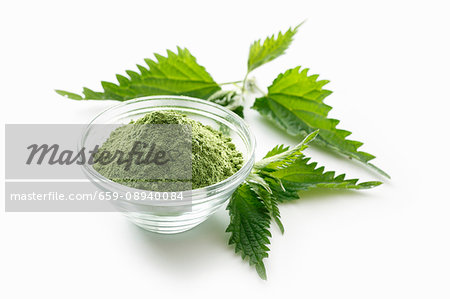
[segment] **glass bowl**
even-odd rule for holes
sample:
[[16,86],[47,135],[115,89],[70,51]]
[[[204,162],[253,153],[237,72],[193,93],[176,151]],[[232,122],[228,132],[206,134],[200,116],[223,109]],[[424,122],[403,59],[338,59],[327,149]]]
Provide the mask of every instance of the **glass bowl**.
[[[118,210],[122,212],[132,222],[146,230],[159,233],[168,234],[178,233],[191,229],[205,220],[226,203],[230,198],[232,194],[251,172],[255,159],[255,138],[242,118],[231,111],[217,104],[196,98],[177,96],[150,96],[127,101],[106,110],[94,118],[87,126],[83,133],[78,146],[82,148],[94,144],[102,144],[110,134],[103,131],[102,137],[96,131],[97,125],[119,126],[141,117],[150,112],[161,110],[172,110],[180,112],[191,118],[222,132],[231,138],[236,147],[243,155],[244,163],[241,169],[226,179],[213,185],[183,192],[193,200],[164,205],[154,202],[136,202],[122,198],[112,201]],[[107,192],[128,193],[143,191],[113,182],[100,174],[90,164],[86,163],[82,166],[87,178],[103,191]]]

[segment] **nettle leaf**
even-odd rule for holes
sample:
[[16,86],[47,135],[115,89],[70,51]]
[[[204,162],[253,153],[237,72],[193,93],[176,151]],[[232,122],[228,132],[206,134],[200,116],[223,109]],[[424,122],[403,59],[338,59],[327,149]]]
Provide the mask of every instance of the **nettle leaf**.
[[277,145],[271,150],[267,153],[263,159],[266,158],[268,158],[273,156],[284,152],[288,150],[289,150],[289,146],[286,146],[282,144],[281,145]]
[[266,272],[263,259],[268,257],[269,248],[267,247],[270,243],[269,238],[272,236],[269,230],[270,226],[270,213],[266,207],[247,183],[243,183],[233,194],[227,208],[230,215],[230,223],[226,231],[231,233],[229,241],[229,245],[235,245],[235,252],[240,253],[243,259],[247,258],[251,266],[254,265],[259,275],[262,279],[266,279]]
[[336,128],[340,120],[328,118],[328,114],[332,107],[323,103],[324,99],[332,93],[332,92],[323,88],[329,81],[325,80],[318,80],[318,75],[307,75],[309,69],[297,67],[279,75],[268,89],[268,94],[263,97],[257,98],[252,108],[258,111],[263,115],[269,118],[290,134],[303,137],[319,129],[318,137],[314,139],[314,143],[331,149],[350,158],[355,159],[371,167],[383,175],[390,176],[374,165],[368,162],[376,157],[375,156],[357,149],[364,143],[346,139],[352,132]]
[[[278,206],[279,201],[278,201],[276,196],[273,193],[270,187],[268,188],[259,183],[248,182],[252,190],[257,194],[259,198],[264,204],[269,212],[270,216],[275,222],[278,226],[281,232],[284,233],[284,227],[281,221],[281,217],[280,212]],[[261,178],[268,187],[268,182]]]
[[156,60],[145,59],[146,67],[137,64],[139,72],[128,70],[126,72],[128,76],[116,75],[119,84],[102,81],[103,92],[96,92],[86,88],[83,89],[84,96],[69,92],[60,90],[55,90],[59,94],[75,100],[114,100],[123,101],[139,97],[155,95],[180,95],[189,96],[206,99],[216,92],[220,90],[219,86],[205,69],[205,68],[197,63],[196,59],[188,50],[177,47],[177,53],[167,50],[167,57],[155,53]]
[[248,73],[260,66],[275,59],[276,58],[284,54],[287,49],[290,45],[293,40],[294,35],[296,34],[298,29],[303,23],[302,23],[292,29],[290,28],[285,33],[279,32],[276,38],[274,34],[270,37],[267,37],[261,45],[261,39],[256,41],[251,45],[249,53],[248,62]]
[[[318,188],[335,189],[369,189],[381,185],[382,183],[378,181],[373,181],[363,182],[358,184],[359,179],[345,179],[345,174],[336,175],[334,171],[325,171],[324,166],[317,167],[318,162],[311,162],[311,158],[303,156],[297,158],[297,160],[286,167],[272,170],[266,169],[269,174],[269,178],[265,178],[271,189],[274,194],[278,194],[281,192],[287,192],[292,195],[300,191]],[[295,195],[293,199],[297,199],[299,195]]]
[[[268,185],[273,196],[277,197],[280,202],[299,198],[298,193],[300,191],[308,190],[316,188],[337,189],[369,189],[383,184],[378,181],[373,181],[363,182],[358,184],[359,179],[345,179],[345,174],[336,176],[334,171],[325,171],[324,167],[317,167],[318,162],[310,162],[311,158],[307,157],[302,152],[294,151],[295,155],[287,155],[285,154],[293,151],[288,147],[281,146],[275,146],[268,154],[282,150],[282,152],[265,159],[256,163],[265,166],[258,169],[257,173]],[[298,148],[301,143],[301,149],[306,149],[309,142],[313,141],[313,136],[318,132],[314,132],[307,137],[293,149]],[[272,163],[261,163],[261,161],[272,159]],[[273,156],[279,158],[273,162]]]
[[[305,137],[302,141],[291,149],[289,147],[285,148],[280,148],[276,147],[267,154],[265,158],[255,163],[254,169],[259,170],[269,167],[275,168],[279,168],[284,167],[295,161],[298,157],[303,155],[302,152],[308,147],[308,143],[315,139],[318,134],[318,131],[314,131],[314,132]],[[279,153],[274,154],[275,151],[279,151]]]

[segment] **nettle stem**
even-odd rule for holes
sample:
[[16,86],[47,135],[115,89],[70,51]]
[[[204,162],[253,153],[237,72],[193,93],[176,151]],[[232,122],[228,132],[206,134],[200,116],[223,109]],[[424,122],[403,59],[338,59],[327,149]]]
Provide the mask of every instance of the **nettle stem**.
[[220,86],[227,85],[235,85],[243,82],[243,80],[236,80],[238,81],[233,81],[221,83],[217,84]]
[[247,71],[245,76],[243,80],[242,79],[243,84],[242,89],[242,94],[244,94],[246,88],[247,80],[249,73],[248,71]]

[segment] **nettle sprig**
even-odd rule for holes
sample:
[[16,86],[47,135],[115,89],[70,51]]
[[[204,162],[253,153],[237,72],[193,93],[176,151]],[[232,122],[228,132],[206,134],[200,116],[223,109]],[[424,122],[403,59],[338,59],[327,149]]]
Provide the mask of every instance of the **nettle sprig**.
[[375,187],[382,183],[378,181],[373,181],[358,183],[358,179],[345,179],[345,174],[336,176],[334,171],[325,172],[323,167],[317,167],[317,162],[312,162],[303,153],[310,143],[318,137],[319,131],[315,131],[307,136],[302,142],[292,148],[282,145],[277,145],[260,161],[256,163],[250,175],[234,194],[227,208],[230,215],[230,224],[226,231],[231,233],[229,244],[234,244],[236,253],[240,253],[243,258],[248,258],[250,265],[255,265],[257,271],[261,278],[266,279],[266,272],[263,261],[268,255],[268,246],[271,235],[269,230],[272,220],[277,224],[281,232],[285,233],[280,218],[279,204],[285,202],[299,199],[299,191],[304,191],[316,188],[341,189],[367,189]]
[[[347,158],[354,159],[371,168],[389,179],[389,175],[371,163],[375,156],[359,150],[363,142],[346,139],[352,132],[337,128],[339,120],[327,117],[332,107],[323,102],[333,92],[324,88],[329,81],[319,79],[319,74],[308,75],[309,69],[298,66],[279,74],[265,92],[252,81],[248,79],[251,72],[285,53],[302,23],[295,27],[252,43],[250,47],[245,77],[240,80],[219,85],[187,49],[178,47],[176,52],[168,50],[166,56],[154,54],[155,59],[144,59],[146,65],[137,65],[138,71],[126,70],[128,76],[116,75],[118,83],[102,81],[103,91],[94,91],[85,87],[81,95],[61,90],[55,90],[59,94],[75,100],[111,100],[124,101],[139,97],[155,95],[181,95],[199,98],[214,102],[231,110],[244,117],[243,103],[245,94],[257,92],[260,96],[255,99],[252,108],[291,135],[297,136],[304,140],[292,148],[282,145],[277,145],[260,161],[255,164],[251,173],[246,180],[233,194],[227,208],[230,215],[230,223],[226,231],[232,234],[228,243],[235,246],[235,251],[255,267],[260,277],[266,280],[266,272],[263,259],[268,257],[271,233],[270,228],[272,221],[284,232],[280,217],[279,204],[299,198],[299,192],[316,188],[339,189],[368,189],[380,185],[380,181],[373,181],[358,183],[358,179],[346,179],[344,174],[336,176],[334,171],[326,171],[302,153],[310,143],[336,152]],[[229,90],[222,88],[230,84],[236,85],[237,89]]]

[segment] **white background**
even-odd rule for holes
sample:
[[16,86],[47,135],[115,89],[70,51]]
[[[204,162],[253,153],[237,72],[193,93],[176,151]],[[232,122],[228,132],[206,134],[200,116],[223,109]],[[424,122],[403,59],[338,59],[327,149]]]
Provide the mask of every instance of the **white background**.
[[[169,1],[42,1],[2,1],[0,8],[0,98],[1,123],[84,123],[115,102],[80,102],[64,99],[53,92],[55,88],[79,92],[82,86],[99,89],[101,80],[115,81],[114,74],[133,68],[145,58],[180,45],[188,48],[207,69],[217,82],[240,80],[245,73],[247,52],[251,42],[308,19],[285,56],[257,70],[254,74],[262,86],[266,86],[284,69],[301,65],[331,81],[328,87],[335,92],[325,102],[334,107],[329,116],[343,120],[339,127],[353,132],[352,138],[366,143],[361,149],[378,156],[374,163],[392,175],[392,180],[373,190],[357,192],[312,192],[303,194],[303,199],[280,208],[286,231],[283,237],[274,226],[270,255],[266,262],[268,281],[264,281],[226,245],[228,216],[224,209],[193,230],[179,235],[163,236],[145,232],[115,213],[0,213],[0,298],[156,298],[159,294],[165,297],[228,298],[272,298],[276,296],[306,298],[450,298],[450,275],[449,116],[450,22],[448,1],[229,1],[225,2]],[[247,119],[258,140],[258,158],[278,143],[295,144],[298,140],[286,136],[253,111],[247,111]],[[366,180],[383,179],[365,168],[312,147],[307,153],[327,168]]]

